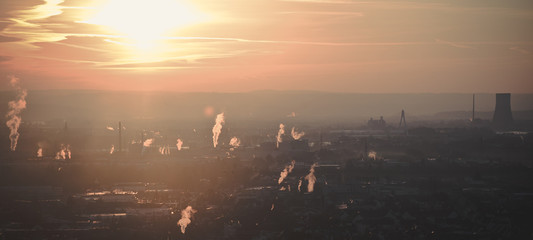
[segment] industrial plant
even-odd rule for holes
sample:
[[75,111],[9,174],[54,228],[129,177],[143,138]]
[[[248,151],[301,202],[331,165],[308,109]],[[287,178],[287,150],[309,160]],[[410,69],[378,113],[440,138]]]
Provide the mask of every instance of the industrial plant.
[[[466,95],[463,111],[438,113],[432,118],[410,113],[409,108],[399,108],[383,115],[370,113],[345,121],[308,120],[296,110],[261,120],[242,120],[256,113],[216,108],[199,108],[194,111],[203,112],[199,120],[160,122],[155,119],[124,118],[98,123],[77,119],[45,119],[38,121],[29,106],[13,115],[19,117],[16,138],[11,137],[13,129],[4,127],[1,132],[2,153],[0,157],[0,239],[527,239],[532,236],[533,164],[533,118],[525,111],[511,112],[511,94],[481,95]],[[489,107],[479,98],[492,99],[495,104]]]

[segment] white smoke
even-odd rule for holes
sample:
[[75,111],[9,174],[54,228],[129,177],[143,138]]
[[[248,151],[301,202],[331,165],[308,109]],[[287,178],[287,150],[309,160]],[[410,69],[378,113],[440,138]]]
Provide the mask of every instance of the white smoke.
[[63,145],[61,145],[60,151],[56,153],[56,155],[55,159],[60,160],[60,159],[64,159],[66,158],[65,149]]
[[225,122],[224,117],[224,113],[219,113],[221,114],[218,114],[215,121],[215,125],[214,125],[212,130],[213,134],[213,142],[214,148],[216,148],[218,144],[218,139],[222,129],[222,126]]
[[305,135],[305,132],[301,131],[303,132],[298,132],[294,129],[296,128],[294,126],[291,131],[291,133],[292,137],[296,140],[298,140]]
[[70,145],[67,144],[66,146],[62,144],[61,143],[60,149],[61,150],[57,152],[56,155],[55,159],[60,160],[72,159],[71,158],[71,156]]
[[159,150],[160,154],[163,155],[167,156],[170,155],[170,147],[167,145],[160,147]]
[[10,134],[9,136],[11,143],[10,147],[11,151],[15,151],[17,144],[19,136],[18,130],[21,122],[21,118],[20,114],[22,110],[26,108],[26,103],[25,98],[27,95],[26,89],[22,89],[19,85],[19,79],[15,77],[11,77],[10,81],[10,85],[16,89],[17,93],[16,99],[8,102],[8,107],[9,109],[6,115],[7,120],[6,125],[10,130]]
[[183,143],[181,139],[177,139],[177,144],[176,144],[178,151],[182,151],[181,150]]
[[42,147],[39,147],[38,151],[37,149],[37,157],[41,158],[42,156],[43,158],[43,151]]
[[110,153],[108,154],[113,154],[115,149],[114,146],[115,145],[111,145]]
[[316,177],[314,175],[314,169],[317,165],[315,162],[311,167],[309,173],[304,179],[308,181],[308,192],[313,192],[314,190],[314,185],[316,181]]
[[283,141],[282,137],[285,133],[284,126],[285,128],[284,124],[281,123],[279,126],[279,130],[277,136],[277,141],[276,145],[278,149],[279,148],[279,144]]
[[187,206],[181,213],[181,218],[178,222],[177,225],[181,227],[181,231],[184,235],[185,233],[185,232],[187,225],[191,223],[191,220],[193,213],[198,212],[191,207],[192,206]]
[[68,158],[66,159],[71,159],[71,154],[70,145],[67,144],[66,151],[67,156]]
[[154,139],[152,138],[148,139],[146,139],[143,143],[143,147],[150,147],[153,142]]
[[232,137],[229,144],[234,148],[235,148],[239,147],[241,143],[240,141],[241,140],[236,137]]
[[280,178],[278,180],[278,184],[281,184],[286,177],[287,177],[289,173],[291,173],[295,165],[295,160],[292,160],[291,164],[286,166],[284,169],[280,174]]
[[150,139],[147,139],[143,142],[143,146],[141,152],[142,153],[144,153],[148,147],[149,148],[151,146],[154,140],[153,138],[148,138]]
[[376,160],[377,156],[377,153],[374,151],[370,151],[368,154],[368,158],[370,158],[374,160]]

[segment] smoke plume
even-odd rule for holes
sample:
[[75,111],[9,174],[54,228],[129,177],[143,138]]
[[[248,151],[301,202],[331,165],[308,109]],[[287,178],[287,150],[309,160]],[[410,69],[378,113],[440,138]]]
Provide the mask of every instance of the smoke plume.
[[279,144],[283,141],[282,137],[285,133],[284,126],[285,128],[284,124],[281,123],[279,126],[279,130],[277,136],[277,141],[276,145],[278,149],[279,148]]
[[222,126],[225,122],[224,117],[224,113],[219,113],[221,114],[218,114],[215,121],[215,125],[214,125],[212,130],[213,134],[213,142],[214,148],[216,148],[218,144],[218,139],[222,129]]
[[10,85],[15,88],[16,92],[17,92],[16,99],[8,102],[8,112],[6,115],[7,120],[6,125],[10,130],[10,134],[9,136],[11,143],[10,147],[11,151],[15,151],[17,144],[19,136],[18,130],[21,122],[21,118],[20,114],[22,110],[26,108],[26,103],[25,99],[27,95],[26,89],[22,89],[19,85],[19,79],[15,77],[11,77],[10,81]]
[[299,132],[295,131],[295,127],[293,127],[291,131],[291,133],[292,137],[296,140],[298,140],[305,135],[305,132],[301,131],[303,132]]
[[150,147],[153,142],[154,139],[152,138],[148,139],[146,139],[143,144],[143,147]]
[[153,138],[148,138],[150,139],[146,139],[143,143],[143,146],[141,152],[142,153],[144,153],[148,147],[150,147],[154,140]]
[[187,206],[181,213],[181,218],[178,222],[177,224],[181,227],[181,231],[184,235],[187,225],[191,223],[191,218],[193,214],[193,213],[197,212],[191,206]]
[[160,154],[163,155],[170,155],[170,149],[168,145],[166,145],[159,148],[159,150]]
[[230,143],[230,147],[231,145],[234,149],[235,148],[239,147],[241,143],[240,141],[241,140],[236,137],[233,137],[230,141],[229,145]]
[[291,173],[295,165],[295,160],[292,160],[291,164],[286,166],[284,169],[280,174],[280,178],[278,180],[278,184],[281,184],[286,177],[287,177],[289,173]]
[[176,143],[177,149],[178,151],[182,151],[181,150],[183,143],[181,139],[177,139],[177,145]]
[[316,181],[316,177],[314,175],[314,169],[317,165],[315,162],[311,167],[309,173],[304,179],[308,181],[308,192],[313,192],[314,190],[314,185]]
[[71,158],[71,156],[70,145],[67,144],[66,146],[62,144],[61,143],[60,149],[61,150],[57,152],[56,155],[55,159],[60,160],[72,159]]
[[375,151],[370,151],[368,154],[368,158],[375,160],[376,160],[377,154]]

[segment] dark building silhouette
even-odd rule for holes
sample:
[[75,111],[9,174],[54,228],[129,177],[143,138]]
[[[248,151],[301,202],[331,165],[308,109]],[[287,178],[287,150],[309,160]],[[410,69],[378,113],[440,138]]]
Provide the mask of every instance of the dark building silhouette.
[[492,124],[495,129],[498,129],[503,130],[508,129],[512,126],[513,122],[513,119],[511,109],[511,94],[509,93],[497,93],[496,96],[496,105],[494,113],[493,120]]
[[405,113],[403,109],[402,109],[400,122],[399,124],[399,128],[404,130],[406,135],[408,134],[408,130],[405,117]]
[[475,120],[475,94],[473,94],[472,99],[472,117],[471,121],[474,122]]
[[375,120],[372,118],[368,121],[367,125],[370,129],[377,130],[382,130],[386,128],[386,123],[382,115],[379,120]]

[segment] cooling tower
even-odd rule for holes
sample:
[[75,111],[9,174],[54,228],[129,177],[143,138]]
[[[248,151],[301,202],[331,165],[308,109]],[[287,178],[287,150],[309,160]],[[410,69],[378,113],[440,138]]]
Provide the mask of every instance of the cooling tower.
[[511,127],[513,123],[513,119],[511,109],[511,94],[509,93],[497,93],[496,96],[496,105],[494,113],[493,120],[492,124],[495,129],[499,129],[503,130],[511,128]]

